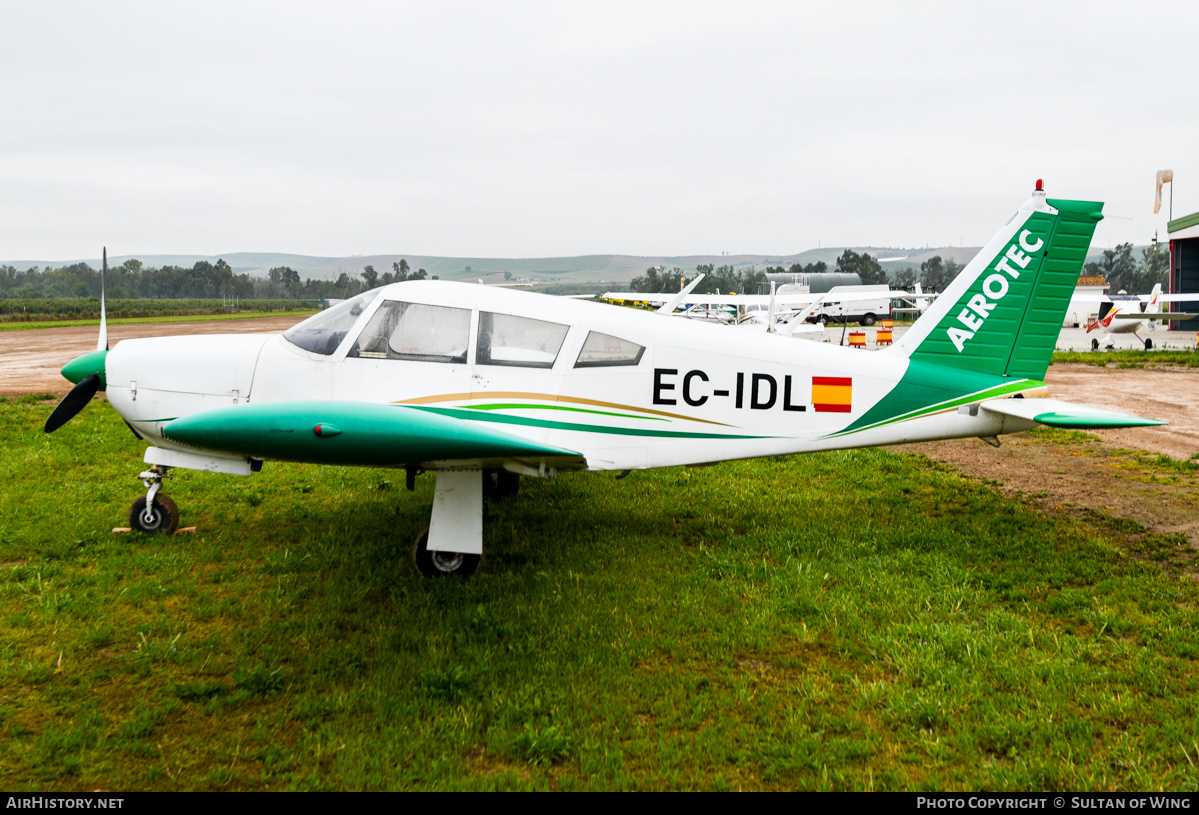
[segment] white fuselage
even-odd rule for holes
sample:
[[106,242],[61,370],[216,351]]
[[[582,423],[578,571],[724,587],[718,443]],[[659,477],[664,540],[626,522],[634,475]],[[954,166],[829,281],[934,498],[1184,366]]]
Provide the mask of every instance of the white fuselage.
[[[413,405],[449,411],[464,418],[497,421],[504,432],[584,454],[589,469],[635,469],[820,450],[970,436],[987,436],[1032,427],[1031,422],[951,410],[842,437],[828,438],[859,418],[896,386],[909,365],[902,354],[866,351],[751,332],[739,332],[624,308],[468,284],[420,281],[388,285],[365,308],[330,355],[304,350],[281,335],[238,335],[125,340],[108,357],[107,394],[115,409],[145,438],[161,448],[172,448],[160,431],[172,419],[219,407],[301,400],[328,400]],[[390,300],[470,310],[469,340],[462,361],[427,361],[351,355],[375,312]],[[479,346],[481,312],[554,323],[567,329],[549,367],[522,367],[520,360],[499,364],[482,364]],[[645,349],[635,364],[577,366],[592,331]]]

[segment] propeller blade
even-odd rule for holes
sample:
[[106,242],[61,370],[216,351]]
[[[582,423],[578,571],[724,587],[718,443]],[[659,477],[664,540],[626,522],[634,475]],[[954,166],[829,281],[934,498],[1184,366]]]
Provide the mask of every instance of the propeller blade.
[[100,330],[97,348],[98,351],[104,351],[108,350],[108,336],[106,320],[106,306],[105,297],[107,266],[106,247],[103,247],[103,254],[101,283],[100,324]]
[[43,429],[47,433],[55,431],[81,411],[92,398],[99,388],[101,381],[100,377],[94,373],[87,376],[76,385],[58,405],[47,420]]

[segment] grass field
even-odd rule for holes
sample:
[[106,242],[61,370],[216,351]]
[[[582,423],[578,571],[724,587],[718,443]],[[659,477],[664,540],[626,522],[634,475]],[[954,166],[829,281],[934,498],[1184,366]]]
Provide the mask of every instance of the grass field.
[[1188,790],[1199,789],[1199,600],[1194,553],[1185,541],[1112,517],[1058,518],[914,456],[868,450],[635,473],[565,475],[552,482],[524,479],[520,494],[489,509],[483,572],[469,581],[419,579],[410,562],[411,539],[427,522],[434,478],[418,478],[416,495],[405,492],[403,472],[273,464],[249,479],[181,471],[165,487],[197,533],[168,539],[112,534],[139,493],[142,446],[102,400],[50,437],[40,430],[52,403],[31,398],[0,403],[6,485],[0,505],[0,788],[11,790],[372,789],[805,789]]
[[1142,368],[1158,366],[1199,367],[1199,353],[1193,350],[1181,351],[1151,351],[1127,350],[1102,352],[1055,351],[1052,357],[1053,363],[1078,363],[1101,367],[1113,366],[1119,368]]

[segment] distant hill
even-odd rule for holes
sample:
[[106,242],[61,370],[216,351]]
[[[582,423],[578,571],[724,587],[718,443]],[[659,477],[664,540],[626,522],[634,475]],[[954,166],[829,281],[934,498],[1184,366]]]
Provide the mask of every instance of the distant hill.
[[[236,252],[217,255],[121,255],[108,257],[110,265],[118,265],[131,258],[136,258],[149,268],[170,265],[189,267],[200,261],[214,262],[223,258],[236,273],[264,278],[270,268],[281,266],[293,268],[305,279],[331,280],[343,273],[357,277],[366,265],[371,265],[381,274],[392,270],[392,264],[405,259],[413,271],[423,268],[432,276],[450,280],[484,279],[488,282],[501,281],[506,271],[514,278],[546,283],[628,282],[652,266],[678,267],[692,273],[700,264],[731,265],[739,269],[749,266],[788,266],[823,261],[832,269],[838,257],[848,248],[878,258],[888,272],[914,267],[934,256],[966,265],[981,247],[950,247],[907,249],[888,247],[828,247],[808,250],[791,255],[698,255],[676,256],[592,255],[545,258],[497,258],[424,256],[412,254],[387,254],[363,256],[328,257],[281,253]],[[83,262],[99,269],[101,259],[97,258],[48,261],[0,260],[0,265],[10,265],[18,269],[57,267]],[[1103,249],[1093,247],[1088,254],[1087,263],[1100,259]],[[1134,247],[1134,257],[1139,259],[1142,246]]]

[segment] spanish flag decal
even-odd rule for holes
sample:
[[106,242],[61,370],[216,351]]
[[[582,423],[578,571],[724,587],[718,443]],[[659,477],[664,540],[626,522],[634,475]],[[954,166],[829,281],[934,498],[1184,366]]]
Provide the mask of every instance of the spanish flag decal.
[[847,413],[851,412],[852,394],[852,377],[813,377],[812,384],[812,400],[815,412],[830,412]]

